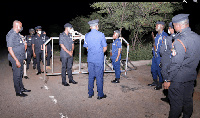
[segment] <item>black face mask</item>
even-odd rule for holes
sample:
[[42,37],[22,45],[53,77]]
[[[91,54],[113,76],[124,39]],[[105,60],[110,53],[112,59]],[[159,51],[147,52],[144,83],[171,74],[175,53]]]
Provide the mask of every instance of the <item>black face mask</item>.
[[23,28],[22,26],[19,32],[20,32],[24,29]]

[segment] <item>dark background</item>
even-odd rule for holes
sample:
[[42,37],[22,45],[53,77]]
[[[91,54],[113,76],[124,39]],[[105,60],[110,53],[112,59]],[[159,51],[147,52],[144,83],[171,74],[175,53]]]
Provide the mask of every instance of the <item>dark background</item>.
[[[6,35],[11,28],[12,28],[12,24],[14,20],[18,20],[22,22],[23,26],[23,31],[20,33],[23,35],[27,35],[30,28],[33,28],[39,25],[43,27],[41,28],[48,33],[46,34],[50,36],[50,33],[55,32],[57,31],[50,31],[52,25],[53,26],[58,26],[63,28],[64,24],[70,21],[77,16],[83,15],[85,16],[90,14],[95,11],[94,9],[89,6],[94,2],[64,2],[38,2],[34,1],[32,2],[7,2],[1,3],[0,8],[1,19],[0,38],[0,49],[5,48],[6,48]],[[190,0],[186,0],[187,2],[188,3],[183,3],[183,10],[177,11],[172,14],[175,15],[179,13],[187,13],[191,15],[189,17],[190,21],[190,26],[192,30],[197,32],[198,34],[200,30],[200,22],[199,15],[200,7],[199,3],[195,3]],[[60,31],[56,32],[60,34]]]

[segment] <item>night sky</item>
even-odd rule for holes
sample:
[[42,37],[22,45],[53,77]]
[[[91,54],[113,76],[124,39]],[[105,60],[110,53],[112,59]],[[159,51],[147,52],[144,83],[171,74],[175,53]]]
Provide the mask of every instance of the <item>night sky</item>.
[[[47,36],[48,34],[50,25],[57,25],[63,28],[64,31],[63,25],[68,22],[70,21],[77,16],[84,15],[88,15],[95,11],[94,9],[89,6],[94,2],[87,2],[89,1],[83,2],[44,2],[34,1],[32,2],[7,2],[1,3],[0,7],[1,21],[1,27],[2,25],[0,32],[0,48],[5,47],[6,49],[6,35],[11,28],[12,28],[12,24],[14,20],[18,20],[22,22],[23,24],[23,31],[20,33],[23,35],[27,35],[30,28],[33,28],[39,25],[43,27],[43,30],[47,31]],[[200,22],[199,17],[200,5],[197,3],[192,2],[188,2],[183,4],[184,9],[180,11],[174,13],[173,15],[175,15],[179,13],[187,13],[191,14],[189,18],[190,18],[190,25],[193,29],[197,23],[199,24]]]

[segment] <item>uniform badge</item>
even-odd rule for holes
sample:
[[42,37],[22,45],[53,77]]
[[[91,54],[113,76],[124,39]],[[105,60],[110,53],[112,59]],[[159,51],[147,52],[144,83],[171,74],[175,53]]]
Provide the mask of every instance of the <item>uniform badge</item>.
[[171,54],[172,56],[176,56],[176,53],[177,55],[175,48],[174,50],[174,45],[173,48],[170,50],[172,51]]
[[31,40],[31,38],[30,36],[28,40]]

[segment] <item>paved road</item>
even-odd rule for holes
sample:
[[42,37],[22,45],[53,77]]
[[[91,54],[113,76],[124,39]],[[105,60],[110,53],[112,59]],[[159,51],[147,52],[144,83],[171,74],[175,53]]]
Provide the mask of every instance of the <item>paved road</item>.
[[[75,85],[70,84],[69,88],[61,85],[61,80],[60,76],[49,76],[47,84],[44,84],[43,77],[42,75],[36,75],[36,70],[33,70],[30,65],[30,69],[28,71],[28,75],[31,79],[23,79],[23,82],[26,88],[32,90],[27,97],[23,98],[15,96],[12,77],[12,70],[8,63],[7,56],[7,52],[6,50],[0,53],[0,117],[3,118],[59,118],[63,117],[67,118],[146,118],[167,118],[169,109],[169,104],[161,101],[160,98],[164,96],[162,90],[158,91],[153,90],[153,88],[146,86],[148,83],[152,82],[152,79],[150,71],[150,66],[142,66],[138,67],[138,70],[128,71],[128,79],[121,78],[121,84],[111,84],[110,82],[114,77],[113,73],[108,74],[104,74],[104,92],[109,96],[105,99],[97,100],[97,92],[96,86],[94,87],[95,93],[94,97],[90,99],[88,97],[87,90],[88,74],[74,75],[74,79],[79,83]],[[194,101],[194,109],[193,118],[200,116],[199,110],[200,100],[200,85],[199,82],[195,88]],[[55,64],[58,69],[59,67],[59,58]],[[48,87],[48,91],[44,86]]]

